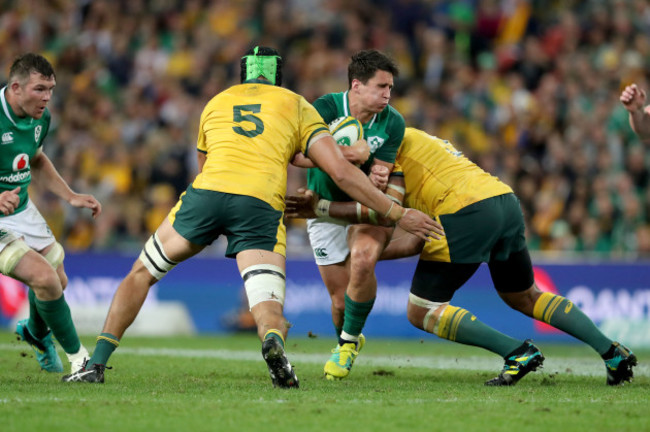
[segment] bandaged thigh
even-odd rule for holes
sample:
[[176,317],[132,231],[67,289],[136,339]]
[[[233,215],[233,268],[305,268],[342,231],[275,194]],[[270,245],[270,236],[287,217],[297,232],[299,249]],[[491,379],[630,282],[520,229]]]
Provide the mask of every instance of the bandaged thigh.
[[285,276],[284,272],[280,267],[269,264],[261,264],[248,267],[242,271],[241,275],[244,282],[246,292],[251,310],[255,305],[265,301],[275,301],[283,305],[285,297]]
[[440,319],[449,303],[450,302],[436,302],[425,299],[410,293],[409,296],[409,302],[416,306],[428,309],[428,310],[423,319],[423,329],[428,332],[434,334],[438,334],[438,330]]
[[159,280],[166,275],[168,271],[174,268],[178,263],[173,261],[168,258],[163,249],[157,233],[154,233],[147,241],[139,257],[139,259],[151,274],[154,277]]
[[8,244],[0,253],[0,273],[7,275],[11,275],[16,266],[20,261],[30,250],[29,246],[21,239],[18,239]]
[[53,246],[44,256],[44,257],[50,264],[56,270],[63,262],[65,257],[65,253],[63,248],[59,242],[55,242]]

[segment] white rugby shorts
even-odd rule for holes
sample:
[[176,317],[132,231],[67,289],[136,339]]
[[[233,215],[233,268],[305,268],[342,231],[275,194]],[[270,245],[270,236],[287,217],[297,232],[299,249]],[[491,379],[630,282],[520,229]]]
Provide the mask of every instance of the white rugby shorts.
[[56,240],[45,220],[30,199],[24,211],[0,218],[0,230],[7,231],[7,235],[0,236],[0,252],[9,244],[17,239],[22,238],[29,247],[39,252],[56,241]]
[[319,265],[330,265],[344,262],[348,256],[350,252],[347,240],[347,235],[350,224],[348,222],[326,217],[321,218],[307,219],[307,229],[316,264]]

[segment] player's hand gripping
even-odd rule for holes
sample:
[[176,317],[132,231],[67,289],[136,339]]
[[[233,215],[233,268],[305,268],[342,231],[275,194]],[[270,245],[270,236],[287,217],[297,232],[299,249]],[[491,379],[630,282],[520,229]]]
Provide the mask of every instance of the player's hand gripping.
[[289,218],[315,218],[316,216],[315,209],[319,199],[318,195],[311,190],[303,188],[299,188],[297,191],[297,195],[287,195],[285,201],[286,203],[285,216]]
[[626,86],[620,96],[620,101],[629,112],[633,112],[638,110],[642,110],[645,104],[646,98],[646,92],[638,88],[637,84],[632,84],[627,86]]
[[365,139],[360,139],[356,141],[356,142],[349,146],[350,152],[347,156],[346,159],[350,162],[358,166],[359,166],[366,162],[370,155],[370,148],[367,143]]
[[383,165],[376,164],[371,167],[371,173],[369,174],[369,178],[373,185],[383,192],[386,190],[388,183],[390,173],[389,168]]
[[397,222],[397,225],[406,231],[428,242],[433,238],[437,240],[442,238],[445,235],[444,230],[441,224],[426,214],[418,210],[409,208],[404,210],[403,214]]
[[20,202],[20,198],[18,194],[20,191],[21,187],[17,187],[14,189],[9,191],[5,191],[0,194],[0,211],[5,216],[9,215],[13,213]]

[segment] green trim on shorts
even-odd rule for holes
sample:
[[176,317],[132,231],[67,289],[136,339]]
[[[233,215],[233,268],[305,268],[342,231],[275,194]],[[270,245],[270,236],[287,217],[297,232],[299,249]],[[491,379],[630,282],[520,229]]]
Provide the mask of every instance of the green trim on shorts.
[[226,235],[228,242],[226,257],[233,257],[242,250],[259,249],[273,251],[280,242],[284,245],[285,239],[279,234],[285,230],[279,230],[284,212],[275,209],[269,204],[259,199],[245,195],[238,195],[203,189],[195,189],[191,184],[180,198],[180,207],[172,217],[172,225],[179,234],[192,243],[199,245],[209,245],[221,235]]
[[455,213],[440,216],[440,220],[444,228],[449,248],[451,263],[474,263],[487,262],[491,260],[506,260],[510,254],[526,248],[524,218],[517,198],[512,192],[479,201],[464,208]]

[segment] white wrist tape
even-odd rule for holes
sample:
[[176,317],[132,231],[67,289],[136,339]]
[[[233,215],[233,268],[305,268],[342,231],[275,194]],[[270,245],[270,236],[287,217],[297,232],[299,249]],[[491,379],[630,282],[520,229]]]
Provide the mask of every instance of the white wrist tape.
[[329,216],[329,210],[331,203],[331,201],[323,199],[320,199],[318,202],[314,211],[317,217],[324,217]]

